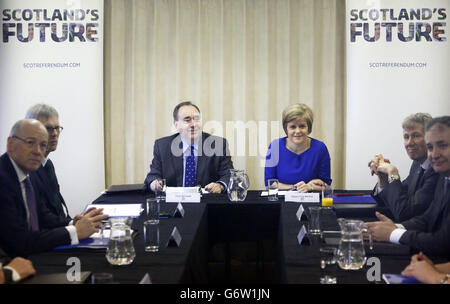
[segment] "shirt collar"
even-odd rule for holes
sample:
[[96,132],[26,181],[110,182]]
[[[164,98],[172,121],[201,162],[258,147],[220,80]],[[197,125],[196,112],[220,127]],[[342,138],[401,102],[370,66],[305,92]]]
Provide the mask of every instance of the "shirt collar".
[[430,164],[428,157],[421,165],[421,166],[425,171],[429,169],[431,165]]
[[44,168],[49,158],[48,156],[46,157],[44,157],[42,161],[42,165]]
[[[181,139],[183,147],[183,154],[186,153],[186,152],[190,147],[192,145],[187,142],[182,138]],[[198,150],[199,140],[198,138],[197,141],[195,141],[193,145],[194,145],[194,149],[197,153]]]
[[22,183],[28,176],[28,174],[25,174],[22,169],[18,166],[12,158],[8,155],[13,166],[15,170],[18,177],[19,182]]

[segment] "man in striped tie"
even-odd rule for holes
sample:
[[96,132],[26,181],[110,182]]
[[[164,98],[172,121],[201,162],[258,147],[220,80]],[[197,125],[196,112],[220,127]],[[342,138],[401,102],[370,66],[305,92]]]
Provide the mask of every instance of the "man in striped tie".
[[161,188],[160,179],[166,179],[166,185],[171,186],[184,187],[201,186],[211,193],[220,193],[225,191],[229,180],[230,172],[233,166],[226,139],[202,132],[202,121],[199,108],[193,103],[186,101],[177,105],[173,111],[174,125],[178,132],[177,134],[161,138],[155,141],[154,148],[154,157],[150,167],[150,171],[147,176],[145,182],[145,190],[155,191]]

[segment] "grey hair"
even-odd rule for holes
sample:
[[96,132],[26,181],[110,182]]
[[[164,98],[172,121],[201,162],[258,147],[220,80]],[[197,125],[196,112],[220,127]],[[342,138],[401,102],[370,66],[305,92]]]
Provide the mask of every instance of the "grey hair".
[[425,131],[429,131],[434,125],[439,124],[446,126],[449,128],[450,128],[450,116],[444,116],[440,117],[437,117],[432,119],[428,121],[425,127]]
[[402,124],[402,128],[405,129],[412,129],[414,126],[414,124],[421,124],[422,126],[422,131],[425,132],[425,126],[431,119],[432,121],[432,117],[430,114],[426,113],[414,113],[416,114],[412,114],[405,118],[405,119]]
[[39,118],[47,118],[47,119],[51,117],[59,117],[58,113],[55,108],[49,105],[45,104],[37,104],[28,109],[25,118],[30,119],[35,119],[39,120]]

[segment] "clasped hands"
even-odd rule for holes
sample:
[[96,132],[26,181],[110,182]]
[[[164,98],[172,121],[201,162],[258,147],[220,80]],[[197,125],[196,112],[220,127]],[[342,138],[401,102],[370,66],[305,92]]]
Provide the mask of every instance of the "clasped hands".
[[84,239],[88,237],[94,233],[98,232],[102,225],[102,220],[103,220],[109,217],[109,215],[103,213],[103,208],[98,209],[94,207],[91,207],[83,213],[75,216],[73,220],[73,224],[77,231],[78,239]]
[[[219,183],[213,182],[205,186],[205,190],[209,192],[209,193],[213,193],[217,194],[222,192],[224,189],[223,185]],[[154,191],[162,191],[162,181],[160,180],[154,180],[151,184],[151,190]]]
[[382,154],[377,154],[376,156],[369,161],[368,166],[370,170],[372,177],[374,174],[378,176],[379,180],[379,185],[380,187],[384,187],[389,183],[388,180],[388,176],[393,175],[398,175],[398,170],[395,166],[391,164],[389,159],[385,158],[384,158]]
[[292,188],[297,190],[299,192],[304,193],[312,191],[317,191],[323,189],[321,188],[328,185],[320,179],[314,179],[307,183],[306,183],[303,181],[301,181],[293,185]]

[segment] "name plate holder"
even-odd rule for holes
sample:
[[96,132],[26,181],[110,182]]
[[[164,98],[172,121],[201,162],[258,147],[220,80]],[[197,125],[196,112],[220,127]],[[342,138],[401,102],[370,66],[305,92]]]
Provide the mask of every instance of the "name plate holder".
[[182,238],[176,226],[173,229],[171,234],[166,245],[166,247],[179,247],[181,242]]
[[198,193],[188,192],[167,192],[166,195],[166,202],[177,203],[200,203],[201,195],[198,191]]
[[303,224],[297,236],[297,240],[299,245],[310,245],[310,241],[307,235],[307,233],[306,229],[304,225]]
[[307,220],[307,218],[304,212],[305,211],[303,206],[304,205],[300,204],[298,209],[296,213],[296,218],[297,216],[298,221]]
[[285,195],[285,202],[290,202],[311,203],[319,203],[320,201],[320,194],[318,193],[302,193],[295,191],[287,191]]
[[181,203],[178,203],[178,204],[173,214],[173,218],[183,218],[185,213],[185,211]]

